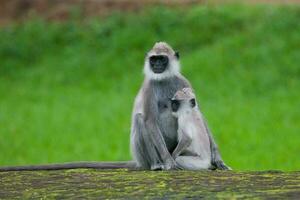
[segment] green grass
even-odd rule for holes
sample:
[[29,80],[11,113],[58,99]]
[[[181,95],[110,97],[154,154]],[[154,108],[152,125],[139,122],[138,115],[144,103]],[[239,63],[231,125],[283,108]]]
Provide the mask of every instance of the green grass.
[[224,159],[235,170],[261,170],[266,169],[299,170],[300,128],[300,7],[290,6],[246,6],[230,5],[228,6],[209,7],[199,6],[183,10],[158,7],[149,9],[144,12],[127,14],[114,13],[104,20],[91,19],[84,21],[76,19],[61,23],[47,22],[35,19],[20,25],[14,25],[0,29],[0,165],[34,164],[81,160],[130,160],[129,146],[130,120],[133,101],[143,79],[142,70],[145,52],[151,48],[155,41],[165,40],[181,53],[182,72],[191,82],[197,94],[199,102],[217,141]]

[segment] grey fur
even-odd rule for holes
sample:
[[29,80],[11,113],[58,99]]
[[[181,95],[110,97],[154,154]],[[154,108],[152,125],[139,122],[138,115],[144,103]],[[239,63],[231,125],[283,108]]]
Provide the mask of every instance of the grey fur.
[[11,171],[26,171],[47,170],[52,170],[71,169],[83,168],[102,169],[113,169],[124,168],[136,170],[136,163],[131,161],[111,162],[100,162],[86,161],[82,161],[80,162],[61,163],[53,164],[36,165],[18,166],[8,166],[0,167],[0,172]]
[[[177,145],[177,132],[178,126],[176,118],[172,115],[170,99],[172,98],[177,91],[187,87],[191,87],[190,83],[179,73],[179,63],[170,46],[165,43],[159,42],[161,43],[156,43],[152,50],[146,55],[144,70],[146,76],[142,86],[135,100],[132,116],[132,120],[130,141],[131,153],[135,162],[139,168],[156,170],[161,169],[167,170],[181,168],[171,155],[176,147]],[[169,57],[170,60],[167,73],[158,75],[154,74],[147,68],[149,64],[148,60],[150,55],[158,55],[162,52]],[[212,167],[220,169],[225,169],[226,167],[222,160],[217,147],[205,123],[205,126],[210,138],[212,157]],[[182,157],[185,162],[189,162],[189,158]]]
[[133,121],[131,135],[131,149],[134,160],[136,161],[139,167],[147,169],[172,169],[176,168],[176,164],[170,153],[174,150],[177,145],[177,120],[172,114],[171,110],[170,99],[175,93],[178,90],[189,86],[188,81],[182,77],[175,76],[173,77],[161,80],[145,80],[145,81],[136,99],[133,112]]
[[184,89],[177,91],[172,100],[179,102],[179,106],[173,114],[177,117],[178,121],[178,144],[172,155],[176,162],[181,168],[189,170],[194,170],[211,169],[211,157],[212,159],[210,144],[210,139],[203,122],[202,116],[197,106],[191,104],[191,100],[196,98],[194,94],[190,88],[184,88]]

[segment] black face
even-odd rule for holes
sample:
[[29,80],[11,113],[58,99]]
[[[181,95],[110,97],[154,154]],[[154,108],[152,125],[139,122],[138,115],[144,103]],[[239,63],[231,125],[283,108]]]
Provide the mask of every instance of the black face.
[[190,100],[190,103],[192,108],[195,107],[196,103],[195,99],[194,98]]
[[180,101],[178,100],[172,99],[171,102],[171,108],[173,112],[177,112],[180,106]]
[[151,56],[149,59],[150,66],[153,72],[156,73],[163,73],[165,71],[168,66],[169,61],[168,56],[162,55],[154,55],[156,56]]

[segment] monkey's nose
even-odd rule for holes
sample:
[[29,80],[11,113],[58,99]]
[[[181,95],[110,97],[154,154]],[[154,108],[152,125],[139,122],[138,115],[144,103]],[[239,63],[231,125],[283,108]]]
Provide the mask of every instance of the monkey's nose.
[[155,63],[155,64],[151,66],[152,69],[154,73],[161,73],[165,71],[166,67],[165,65],[161,64],[159,64]]

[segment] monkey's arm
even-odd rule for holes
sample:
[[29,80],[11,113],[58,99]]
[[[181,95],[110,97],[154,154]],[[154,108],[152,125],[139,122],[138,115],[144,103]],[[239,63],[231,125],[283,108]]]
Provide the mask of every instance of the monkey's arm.
[[146,127],[149,133],[151,139],[152,140],[148,142],[152,142],[160,156],[162,160],[163,164],[163,169],[175,169],[176,167],[176,163],[175,161],[170,154],[167,148],[165,141],[159,128],[156,121],[152,119],[153,120],[147,120],[146,123]]
[[180,154],[181,156],[182,151],[186,150],[187,147],[190,146],[191,142],[192,142],[192,138],[187,135],[183,130],[179,129],[178,131],[178,135],[182,135],[181,140],[179,140],[178,144],[172,154],[172,156],[175,160]]
[[217,145],[214,140],[214,139],[210,130],[208,127],[206,120],[203,117],[203,122],[205,126],[205,128],[209,137],[210,142],[210,146],[212,158],[211,157],[212,166],[214,167],[213,169],[227,170],[231,170],[231,168],[226,165],[222,159]]
[[152,98],[145,98],[143,105],[144,109],[143,109],[145,117],[145,123],[146,131],[147,129],[149,135],[150,141],[147,142],[151,143],[155,147],[156,151],[159,156],[161,161],[162,169],[172,169],[176,168],[176,163],[174,159],[172,157],[168,149],[164,138],[158,124],[159,124],[158,120],[159,112],[158,103],[156,99],[151,97],[155,95],[156,94],[153,94],[151,90],[150,91],[146,91],[144,92],[149,94],[145,95]]

